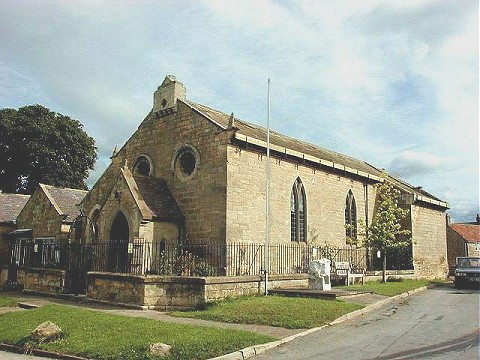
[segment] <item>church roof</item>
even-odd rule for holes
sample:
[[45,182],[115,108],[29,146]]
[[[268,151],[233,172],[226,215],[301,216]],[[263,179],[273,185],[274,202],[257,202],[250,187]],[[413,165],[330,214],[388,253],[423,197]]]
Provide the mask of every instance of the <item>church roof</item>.
[[[382,181],[386,176],[382,170],[364,161],[297,139],[282,134],[275,131],[270,130],[270,138],[271,150],[301,158],[357,175],[378,181]],[[235,138],[240,140],[245,141],[262,146],[266,146],[267,131],[265,127],[249,123],[239,119],[232,120],[232,116],[204,105],[199,104],[185,99],[183,102],[224,130],[231,129],[236,129]],[[402,190],[413,194],[415,200],[421,201],[433,204],[441,207],[448,208],[448,204],[419,187],[415,187],[395,177],[387,175],[388,180],[392,182]]]
[[177,220],[183,220],[184,216],[170,191],[164,179],[147,176],[143,176],[133,175],[130,169],[122,168],[121,173],[127,184],[131,194],[144,220],[164,219]]
[[164,179],[140,176],[134,176],[134,179],[137,185],[139,191],[148,207],[152,212],[154,218],[173,219],[183,219],[183,215],[173,196],[170,192]]
[[[282,134],[270,129],[270,141],[271,145],[276,145],[285,149],[290,149],[298,152],[307,154],[315,157],[363,171],[379,177],[382,177],[382,172],[366,162],[308,143]],[[267,134],[266,128],[261,126],[250,123],[239,119],[235,119],[234,126],[238,129],[237,132],[247,137],[254,138],[260,140],[266,140]],[[226,130],[228,128],[231,115],[226,114],[203,105],[187,101],[190,105],[213,120]]]
[[0,223],[11,223],[16,219],[30,197],[29,195],[14,194],[6,193],[0,193]]
[[76,205],[80,204],[83,199],[87,193],[87,191],[83,190],[67,188],[63,188],[51,186],[52,185],[38,184],[42,189],[52,204],[55,208],[59,215],[66,215],[65,221],[72,222],[79,213]]

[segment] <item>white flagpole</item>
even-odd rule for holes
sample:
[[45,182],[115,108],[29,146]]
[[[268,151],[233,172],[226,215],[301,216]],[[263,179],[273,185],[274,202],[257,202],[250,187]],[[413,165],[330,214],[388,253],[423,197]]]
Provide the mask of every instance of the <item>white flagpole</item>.
[[268,295],[268,275],[270,268],[269,250],[270,234],[270,216],[269,201],[270,179],[270,121],[270,88],[271,82],[269,77],[268,82],[267,109],[267,148],[266,171],[266,225],[265,248],[265,295]]

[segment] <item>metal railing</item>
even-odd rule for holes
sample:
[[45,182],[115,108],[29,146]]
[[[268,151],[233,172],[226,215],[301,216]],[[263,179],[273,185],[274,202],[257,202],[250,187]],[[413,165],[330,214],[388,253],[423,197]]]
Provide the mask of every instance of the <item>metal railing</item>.
[[[242,276],[263,274],[265,248],[265,244],[247,243],[219,244],[170,244],[163,241],[148,241],[141,239],[130,241],[117,241],[99,242],[91,244],[69,243],[52,241],[45,242],[22,239],[10,244],[10,261],[12,265],[30,267],[51,268],[85,272],[92,271],[137,274],[146,274],[188,276]],[[349,261],[353,268],[366,269],[366,250],[362,248],[339,248],[328,246],[310,246],[303,243],[289,243],[287,244],[273,244],[269,246],[270,274],[284,274],[307,273],[310,261],[322,258],[328,258],[334,266],[335,261]]]

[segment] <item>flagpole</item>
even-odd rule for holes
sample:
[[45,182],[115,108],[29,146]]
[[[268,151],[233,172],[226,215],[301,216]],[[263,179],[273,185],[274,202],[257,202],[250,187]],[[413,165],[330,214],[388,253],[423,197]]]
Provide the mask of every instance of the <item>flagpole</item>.
[[268,296],[268,276],[270,268],[269,250],[270,234],[270,216],[269,201],[270,179],[270,116],[270,90],[271,82],[269,77],[268,79],[268,84],[267,107],[267,148],[266,171],[266,225],[265,248],[265,270],[265,290],[264,294]]

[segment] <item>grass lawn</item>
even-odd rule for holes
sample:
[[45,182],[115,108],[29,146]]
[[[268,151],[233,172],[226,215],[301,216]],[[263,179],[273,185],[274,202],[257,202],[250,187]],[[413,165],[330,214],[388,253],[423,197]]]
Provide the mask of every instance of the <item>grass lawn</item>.
[[0,316],[0,342],[19,345],[25,344],[32,330],[43,322],[48,320],[53,322],[61,328],[65,334],[63,339],[35,346],[44,349],[98,359],[149,359],[148,348],[151,343],[161,342],[172,345],[172,355],[167,359],[206,359],[228,353],[249,346],[268,342],[276,339],[267,336],[245,331],[238,331],[176,324],[140,318],[118,316],[77,308],[55,305],[51,305],[36,309],[19,312],[4,314]]
[[17,305],[18,299],[12,298],[3,294],[0,293],[0,307],[13,307]]
[[414,289],[436,283],[440,283],[440,281],[422,280],[424,279],[416,280],[408,279],[404,279],[401,281],[393,281],[384,283],[375,281],[376,282],[367,282],[363,285],[359,284],[360,285],[341,286],[335,288],[343,289],[365,291],[371,291],[377,294],[388,296],[395,296]]
[[260,324],[295,329],[318,327],[329,323],[340,316],[358,309],[362,308],[362,306],[337,300],[330,300],[276,296],[261,296],[256,297],[244,297],[235,299],[231,299],[209,304],[205,310],[199,311],[175,312],[171,313],[171,315],[182,317],[188,317],[234,323]]

